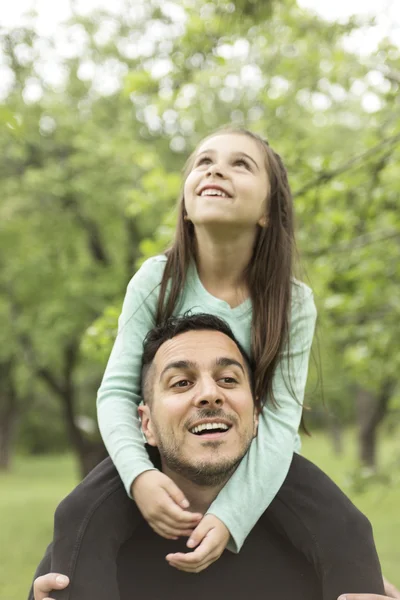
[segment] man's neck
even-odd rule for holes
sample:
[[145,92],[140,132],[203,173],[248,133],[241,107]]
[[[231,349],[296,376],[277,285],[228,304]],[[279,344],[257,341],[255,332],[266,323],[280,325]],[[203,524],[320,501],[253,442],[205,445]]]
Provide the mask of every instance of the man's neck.
[[163,465],[162,469],[163,473],[170,477],[181,490],[189,502],[190,504],[189,510],[192,512],[198,512],[202,514],[205,514],[212,503],[229,478],[229,476],[222,482],[217,485],[211,486],[200,486],[190,481],[185,477],[169,469],[167,465]]

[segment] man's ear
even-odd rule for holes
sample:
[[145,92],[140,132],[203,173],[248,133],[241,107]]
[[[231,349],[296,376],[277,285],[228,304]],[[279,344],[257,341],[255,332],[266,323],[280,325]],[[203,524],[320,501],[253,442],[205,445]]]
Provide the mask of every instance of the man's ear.
[[259,417],[260,411],[256,408],[254,409],[253,418],[253,438],[257,436],[258,431]]
[[151,412],[149,406],[145,404],[141,404],[138,408],[138,412],[140,417],[141,422],[142,430],[146,438],[148,444],[152,446],[157,447],[156,439],[153,430],[151,415]]

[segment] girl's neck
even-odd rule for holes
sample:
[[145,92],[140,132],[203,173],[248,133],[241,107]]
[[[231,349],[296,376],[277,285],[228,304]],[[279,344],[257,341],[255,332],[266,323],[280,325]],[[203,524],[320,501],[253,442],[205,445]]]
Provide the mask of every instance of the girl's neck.
[[225,238],[214,236],[200,228],[196,228],[197,250],[197,267],[199,277],[204,287],[213,295],[228,302],[233,308],[245,300],[249,293],[244,276],[244,272],[251,259],[254,241],[254,233],[247,231],[235,232],[235,236],[231,235]]

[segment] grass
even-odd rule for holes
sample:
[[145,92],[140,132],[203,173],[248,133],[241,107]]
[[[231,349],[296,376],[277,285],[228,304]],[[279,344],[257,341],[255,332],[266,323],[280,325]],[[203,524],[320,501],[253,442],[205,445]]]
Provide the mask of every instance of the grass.
[[[0,600],[18,600],[26,598],[35,568],[40,560],[47,544],[51,538],[53,513],[58,503],[76,484],[77,478],[74,461],[71,456],[17,458],[14,463],[12,473],[0,475],[0,527],[2,543],[0,545]],[[326,435],[319,433],[303,442],[303,454],[315,462],[329,474],[352,498],[355,503],[369,518],[373,524],[377,546],[385,574],[395,585],[400,586],[399,564],[400,560],[399,542],[400,538],[400,485],[374,484],[361,494],[356,494],[348,488],[349,475],[355,468],[355,443],[351,433],[346,434],[344,441],[344,454],[339,457],[333,454],[329,440]],[[399,451],[399,443],[394,440],[383,439],[380,447],[381,463],[388,466]]]
[[60,500],[73,488],[77,481],[73,459],[69,456],[48,456],[42,457],[17,458],[14,463],[12,473],[0,475],[0,529],[2,542],[0,546],[0,600],[20,600],[27,597],[34,572],[52,536],[54,510]]

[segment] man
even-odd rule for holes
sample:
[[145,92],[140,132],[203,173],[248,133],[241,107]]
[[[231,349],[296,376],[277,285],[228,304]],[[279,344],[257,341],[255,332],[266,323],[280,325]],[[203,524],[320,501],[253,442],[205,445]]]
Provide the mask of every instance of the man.
[[[359,591],[383,594],[383,583],[369,523],[327,477],[306,459],[295,455],[280,498],[276,498],[253,529],[240,553],[235,555],[226,550],[210,567],[195,576],[171,567],[191,564],[184,538],[168,541],[154,533],[128,497],[110,460],[103,461],[81,484],[90,511],[85,523],[73,523],[68,498],[56,510],[54,540],[36,573],[40,576],[50,570],[68,574],[72,583],[62,591],[53,592],[51,596],[67,600],[126,600],[145,596],[150,600],[161,598],[243,598],[250,593],[253,598],[270,596],[281,600],[333,600],[342,593]],[[218,318],[207,315],[195,315],[171,320],[152,331],[145,340],[143,362],[143,392],[145,403],[140,409],[143,430],[150,448],[149,453],[155,463],[180,487],[190,503],[190,510],[204,514],[246,453],[257,430],[258,415],[253,396],[252,373],[248,359],[237,343],[229,327]],[[59,590],[66,584],[57,585],[54,575],[48,574],[35,582],[35,600],[46,599],[52,585]],[[338,523],[344,524],[348,537],[343,547],[335,543]],[[296,493],[296,515],[289,500]]]

